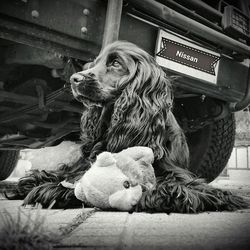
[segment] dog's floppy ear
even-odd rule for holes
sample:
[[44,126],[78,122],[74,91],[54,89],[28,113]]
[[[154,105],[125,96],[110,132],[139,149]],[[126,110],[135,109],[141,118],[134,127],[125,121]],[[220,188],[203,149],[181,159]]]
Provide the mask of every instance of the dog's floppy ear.
[[[147,146],[153,149],[156,160],[157,159],[162,159],[164,152],[166,138],[165,131],[167,130],[167,126],[166,122],[168,118],[168,114],[172,106],[172,95],[169,78],[166,77],[164,72],[156,63],[152,57],[147,54],[147,56],[138,54],[138,56],[133,54],[136,70],[134,70],[134,76],[129,76],[129,81],[114,105],[114,111],[111,120],[111,125],[108,132],[107,139],[107,150],[113,152],[118,152],[127,147],[138,146]],[[123,86],[125,85],[123,81]]]

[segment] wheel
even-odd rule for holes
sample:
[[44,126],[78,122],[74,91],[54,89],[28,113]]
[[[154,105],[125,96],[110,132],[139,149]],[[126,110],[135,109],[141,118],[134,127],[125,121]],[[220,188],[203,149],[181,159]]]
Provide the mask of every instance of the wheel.
[[198,177],[204,178],[209,182],[213,181],[222,171],[225,167],[228,161],[232,151],[234,145],[235,131],[235,122],[234,115],[230,113],[230,115],[220,120],[215,121],[211,124],[206,126],[199,130],[191,133],[187,133],[187,139],[190,151],[190,170],[195,173]]
[[19,151],[17,150],[3,150],[5,151],[0,151],[0,180],[3,180],[10,176],[10,175],[14,169],[17,163],[19,155]]

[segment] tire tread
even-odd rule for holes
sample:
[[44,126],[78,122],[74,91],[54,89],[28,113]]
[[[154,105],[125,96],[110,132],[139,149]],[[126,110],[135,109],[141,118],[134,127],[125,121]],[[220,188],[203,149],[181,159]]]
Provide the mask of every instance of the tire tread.
[[0,180],[3,180],[7,178],[11,174],[15,167],[17,163],[19,155],[19,150],[7,150],[3,151],[0,151]]

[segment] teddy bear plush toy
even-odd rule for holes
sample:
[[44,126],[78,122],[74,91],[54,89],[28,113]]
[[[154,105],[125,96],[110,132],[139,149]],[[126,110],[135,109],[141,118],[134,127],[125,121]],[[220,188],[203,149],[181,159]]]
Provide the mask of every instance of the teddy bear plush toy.
[[76,197],[84,203],[93,206],[103,209],[114,209],[124,211],[130,211],[138,202],[142,196],[143,191],[153,188],[156,182],[154,171],[152,164],[154,160],[154,155],[151,148],[137,146],[135,147],[128,148],[118,153],[104,152],[98,155],[96,160],[91,167],[75,185],[75,190],[74,190]]

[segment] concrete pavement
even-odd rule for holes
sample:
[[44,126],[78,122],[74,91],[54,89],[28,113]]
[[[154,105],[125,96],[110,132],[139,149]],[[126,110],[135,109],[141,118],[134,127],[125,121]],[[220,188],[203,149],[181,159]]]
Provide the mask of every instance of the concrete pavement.
[[64,239],[62,242],[65,246],[98,247],[107,247],[117,249],[249,249],[250,243],[249,234],[250,236],[250,218],[249,211],[242,213],[204,213],[197,215],[172,214],[168,215],[164,214],[154,214],[136,213],[130,214],[126,213],[100,212],[94,215],[76,229],[73,234]]
[[[112,212],[96,211],[92,209],[47,210],[26,208],[22,210],[25,213],[30,213],[35,216],[38,212],[45,218],[45,227],[54,233],[63,235],[62,240],[53,248],[60,249],[171,249],[199,249],[203,250],[212,249],[222,249],[226,250],[237,249],[250,249],[250,209],[236,211],[234,212],[217,212],[194,214],[181,214],[173,213],[169,215],[162,213],[153,214],[141,213]],[[217,187],[226,187],[246,197],[250,198],[250,184],[230,183],[228,181],[214,182]],[[5,215],[6,211],[16,217],[21,201],[10,201],[3,198],[0,201],[0,214]],[[0,220],[0,227],[4,226]]]

